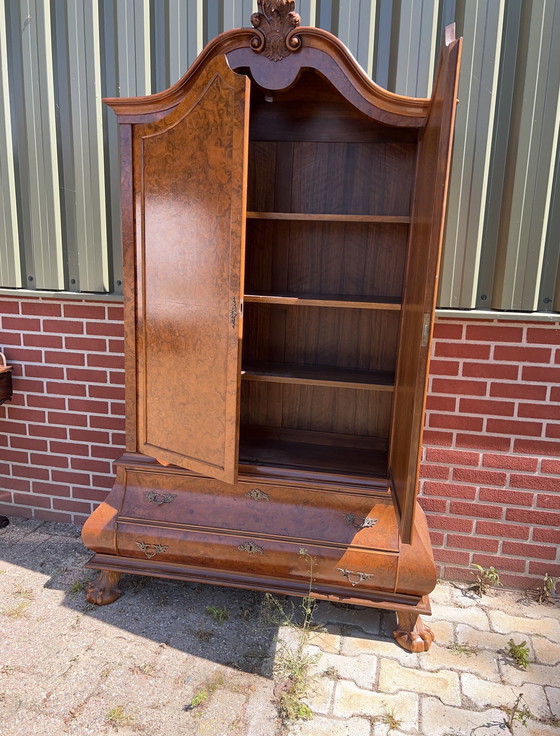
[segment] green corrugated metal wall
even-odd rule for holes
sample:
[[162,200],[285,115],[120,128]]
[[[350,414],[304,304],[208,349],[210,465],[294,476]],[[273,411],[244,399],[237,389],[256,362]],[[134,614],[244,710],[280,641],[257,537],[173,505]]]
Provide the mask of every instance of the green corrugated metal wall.
[[[119,294],[121,290],[117,137],[113,115],[101,105],[101,96],[146,94],[164,89],[178,79],[207,41],[223,30],[248,24],[256,3],[251,0],[0,0],[0,288]],[[304,24],[317,25],[339,35],[374,81],[401,94],[429,96],[443,27],[455,20],[464,47],[439,305],[446,308],[536,312],[560,311],[560,158],[558,150],[560,103],[560,0],[301,0],[296,4]]]

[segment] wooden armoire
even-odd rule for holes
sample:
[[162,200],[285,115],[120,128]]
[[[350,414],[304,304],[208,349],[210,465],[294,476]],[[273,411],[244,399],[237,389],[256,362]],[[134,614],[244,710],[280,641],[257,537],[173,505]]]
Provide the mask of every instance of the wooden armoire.
[[428,595],[437,581],[426,522],[416,500],[424,407],[456,99],[460,41],[447,29],[431,99],[406,98],[381,89],[365,75],[344,45],[327,31],[301,26],[292,1],[261,0],[249,27],[224,33],[209,43],[180,81],[166,91],[148,97],[105,100],[116,112],[120,129],[125,301],[126,400],[127,449],[118,461],[115,487],[83,527],[83,541],[95,553],[87,566],[102,571],[86,593],[89,601],[101,605],[117,599],[120,573],[133,573],[306,596],[311,579],[313,597],[397,611],[396,641],[413,652],[429,649],[433,636],[418,615],[430,612]]

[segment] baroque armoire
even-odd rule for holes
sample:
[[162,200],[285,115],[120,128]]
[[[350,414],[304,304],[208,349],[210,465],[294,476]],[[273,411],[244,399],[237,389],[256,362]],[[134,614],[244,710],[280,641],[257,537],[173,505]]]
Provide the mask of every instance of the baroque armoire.
[[431,612],[428,597],[437,581],[426,521],[416,499],[424,407],[456,99],[460,43],[447,28],[431,99],[408,98],[381,89],[365,75],[344,45],[327,31],[301,25],[290,0],[262,0],[248,27],[224,33],[208,44],[180,81],[166,91],[146,97],[106,100],[116,113],[120,131],[125,307],[126,452],[116,463],[116,485],[83,527],[83,541],[94,553],[87,566],[101,571],[86,593],[90,602],[103,605],[117,599],[120,573],[133,573],[303,596],[311,589],[313,597],[397,611],[396,641],[411,651],[427,651],[434,637],[419,615]]

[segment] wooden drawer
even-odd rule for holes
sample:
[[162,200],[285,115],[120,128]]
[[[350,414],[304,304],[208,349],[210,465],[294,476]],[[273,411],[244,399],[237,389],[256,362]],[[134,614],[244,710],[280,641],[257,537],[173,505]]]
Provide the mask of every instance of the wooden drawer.
[[245,532],[262,536],[279,536],[302,542],[310,541],[325,542],[389,551],[398,551],[398,532],[392,500],[356,492],[316,489],[302,487],[248,483],[242,482],[232,485],[213,480],[188,476],[170,471],[152,472],[128,470],[126,474],[125,491],[119,518],[171,523],[219,531],[223,530]]
[[327,584],[351,588],[395,590],[398,555],[309,544],[305,546],[284,540],[245,535],[212,533],[196,529],[185,529],[119,521],[117,527],[117,547],[119,556],[225,570],[247,574],[273,576],[277,578],[289,578],[308,583],[311,574],[315,585]]

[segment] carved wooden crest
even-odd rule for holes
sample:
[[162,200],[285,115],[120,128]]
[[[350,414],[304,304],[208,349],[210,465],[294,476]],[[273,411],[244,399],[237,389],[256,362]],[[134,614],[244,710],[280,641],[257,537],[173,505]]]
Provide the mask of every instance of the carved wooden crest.
[[251,22],[256,31],[256,35],[251,40],[251,47],[257,53],[261,53],[273,61],[279,61],[290,53],[299,49],[301,44],[301,39],[294,34],[300,23],[300,17],[298,13],[294,12],[295,4],[294,0],[258,0],[259,11],[251,15]]

